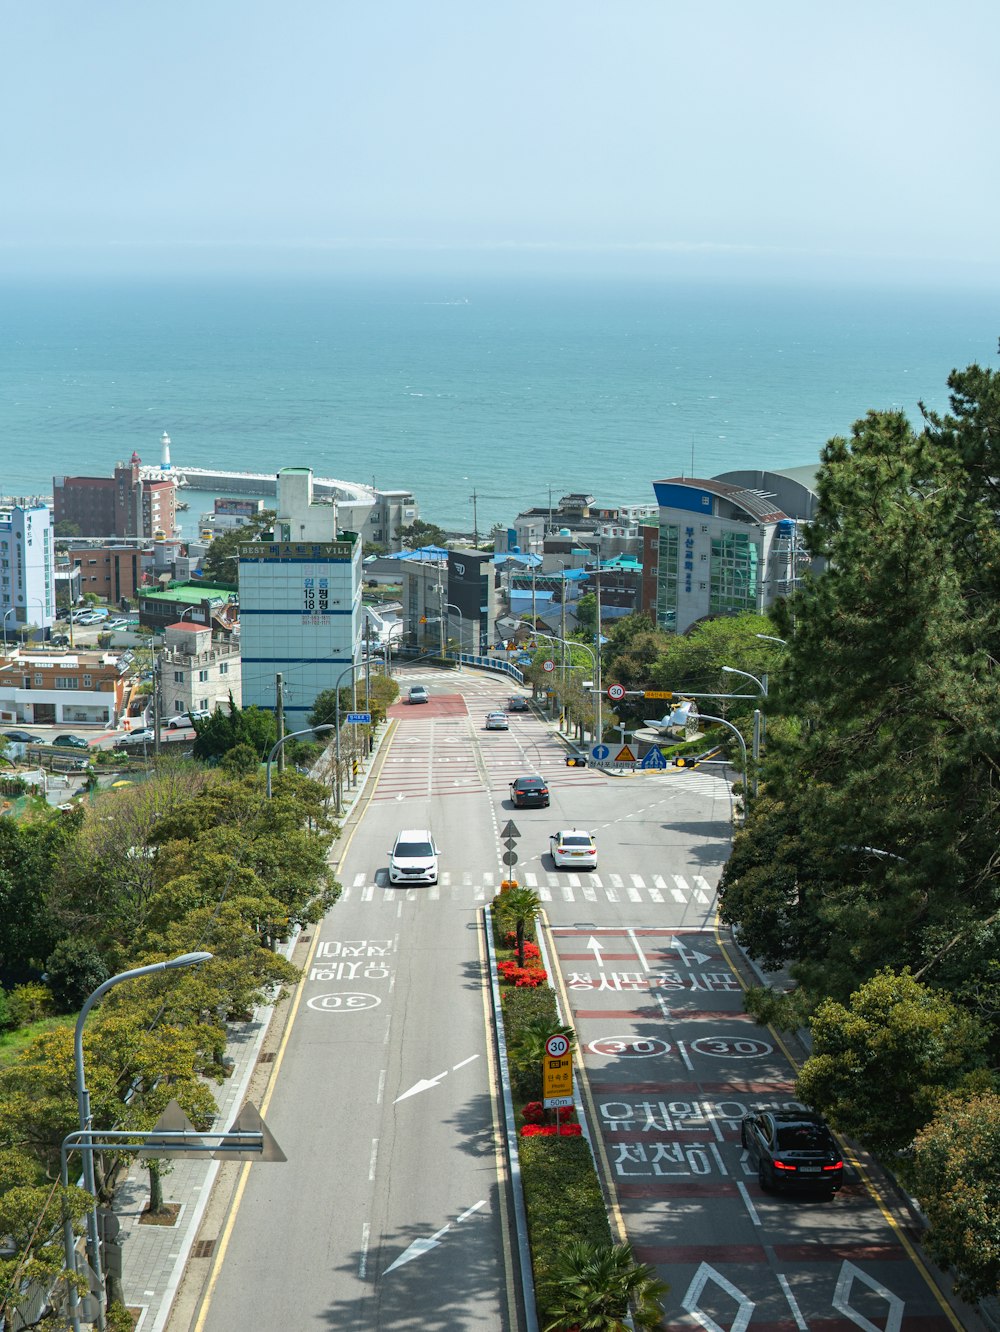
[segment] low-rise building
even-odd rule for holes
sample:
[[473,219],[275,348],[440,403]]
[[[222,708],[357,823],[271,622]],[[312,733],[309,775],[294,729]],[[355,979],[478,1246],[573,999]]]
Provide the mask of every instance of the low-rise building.
[[152,565],[152,550],[149,543],[137,541],[105,542],[97,541],[71,541],[67,546],[66,555],[71,565],[79,568],[79,594],[95,594],[108,604],[119,605],[124,600],[131,601],[135,598],[142,583],[144,574]]
[[212,628],[194,625],[186,621],[166,627],[165,644],[159,659],[161,706],[164,716],[206,710],[213,713],[218,705],[228,711],[230,693],[238,701],[241,696],[241,662],[239,648],[228,635],[213,634]]
[[135,668],[131,653],[85,650],[63,652],[47,650],[19,650],[0,664],[0,719],[6,722],[45,725],[71,724],[113,728],[124,711]]
[[170,583],[157,589],[141,590],[139,596],[139,624],[156,631],[164,631],[184,618],[201,627],[213,627],[222,632],[231,631],[238,619],[238,599],[236,586],[226,584],[215,584],[198,578],[184,583]]

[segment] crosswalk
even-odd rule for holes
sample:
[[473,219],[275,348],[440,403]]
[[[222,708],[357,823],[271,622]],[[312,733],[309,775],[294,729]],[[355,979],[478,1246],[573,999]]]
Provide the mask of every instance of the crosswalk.
[[[558,874],[525,872],[519,876],[519,883],[537,893],[542,902],[623,902],[709,906],[714,902],[715,890],[702,875],[660,874]],[[373,876],[357,872],[350,883],[342,884],[342,898],[370,902],[377,900],[397,902],[402,897],[411,902],[419,899],[481,902],[491,900],[495,895],[505,874],[501,871],[479,874],[442,871],[437,885],[407,887],[387,885],[386,871],[380,870]]]

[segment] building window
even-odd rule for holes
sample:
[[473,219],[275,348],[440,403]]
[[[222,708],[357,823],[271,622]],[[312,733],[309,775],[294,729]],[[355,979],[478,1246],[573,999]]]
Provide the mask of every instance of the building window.
[[671,629],[675,627],[678,595],[679,549],[680,531],[676,525],[661,525],[659,530],[657,560],[656,621],[661,628]]
[[197,678],[199,682],[207,682],[209,678],[209,673],[207,669],[203,670],[199,670]]
[[83,679],[83,686],[86,690],[92,688],[93,679],[91,675],[86,674],[82,677]]
[[756,608],[758,592],[758,569],[759,553],[756,545],[746,533],[728,532],[712,540],[711,548],[709,608],[711,613],[720,614],[734,613]]
[[44,675],[41,673],[35,673],[34,678],[34,683],[36,687],[43,686],[45,681],[44,680]]
[[57,677],[54,678],[54,687],[57,689],[77,689],[79,686],[78,677]]
[[229,672],[229,663],[221,663],[219,667],[219,671],[220,675],[227,675]]
[[173,671],[173,681],[176,683],[183,684],[184,680],[184,673],[181,671]]

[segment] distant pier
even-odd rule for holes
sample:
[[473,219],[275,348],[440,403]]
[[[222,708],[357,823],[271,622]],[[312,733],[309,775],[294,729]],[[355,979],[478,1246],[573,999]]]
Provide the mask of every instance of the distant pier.
[[[277,496],[277,473],[266,474],[208,469],[174,464],[170,470],[177,477],[178,487],[208,492],[216,491],[234,495],[249,495],[267,498]],[[317,499],[327,497],[342,503],[374,506],[376,494],[374,488],[359,483],[336,479],[313,477],[313,493]],[[160,468],[149,469],[160,474]]]

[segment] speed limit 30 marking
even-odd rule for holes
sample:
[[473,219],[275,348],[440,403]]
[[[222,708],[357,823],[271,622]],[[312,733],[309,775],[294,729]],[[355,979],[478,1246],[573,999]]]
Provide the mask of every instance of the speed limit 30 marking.
[[671,1048],[669,1043],[656,1038],[606,1037],[588,1043],[587,1050],[593,1054],[608,1057],[637,1058],[646,1058],[667,1055]]

